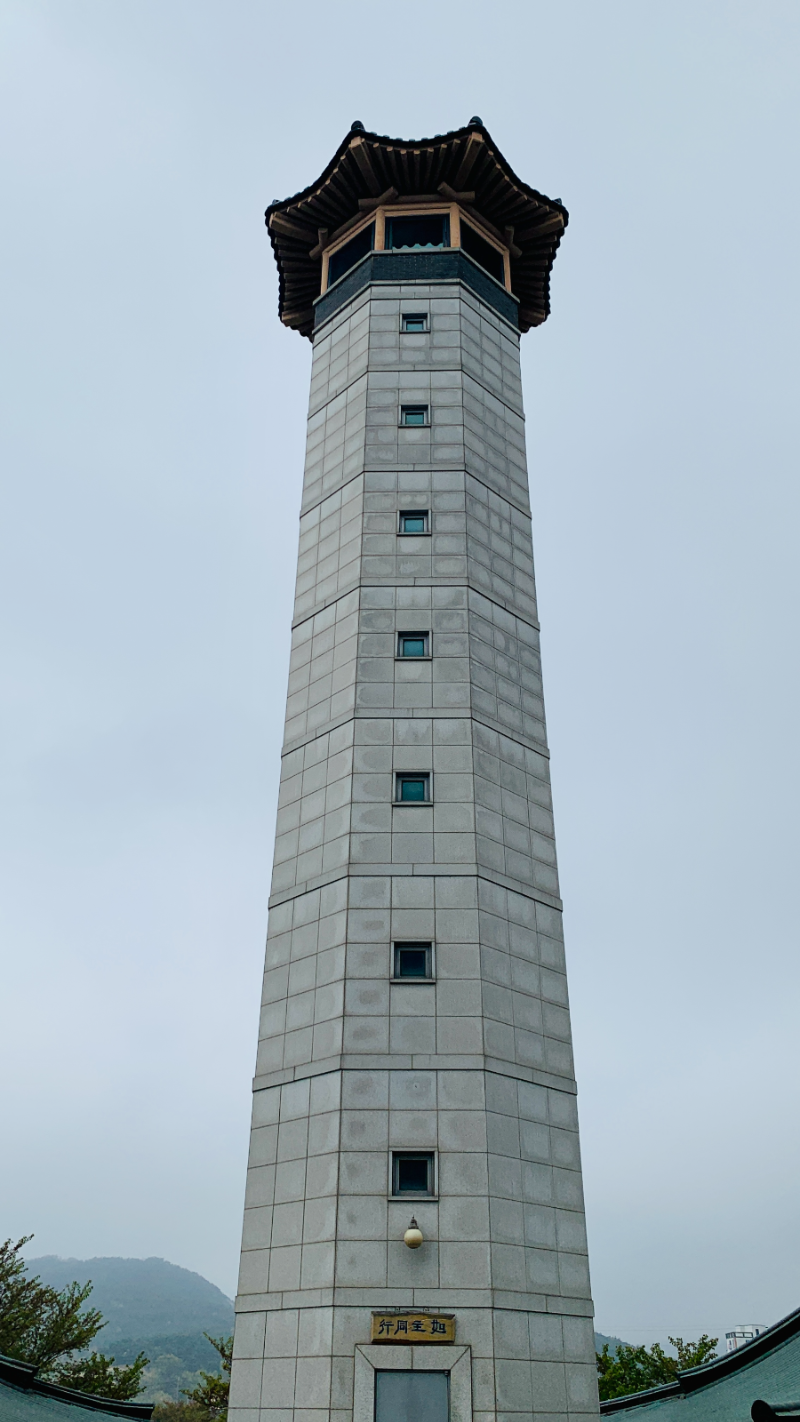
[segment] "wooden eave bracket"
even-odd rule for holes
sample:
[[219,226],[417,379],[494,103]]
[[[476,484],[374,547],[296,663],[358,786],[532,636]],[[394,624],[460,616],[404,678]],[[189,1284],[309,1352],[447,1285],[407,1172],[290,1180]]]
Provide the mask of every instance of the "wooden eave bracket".
[[318,240],[317,245],[310,250],[308,255],[312,260],[321,257],[323,250],[327,246],[329,237],[328,229],[318,228]]
[[474,131],[470,133],[461,163],[453,181],[453,188],[457,190],[464,185],[478,157],[484,146],[484,140],[481,133]]
[[524,240],[535,240],[540,237],[563,229],[565,224],[564,217],[560,211],[551,212],[551,215],[539,223],[526,228]]
[[474,191],[465,191],[461,192],[457,191],[444,181],[438,186],[438,192],[449,201],[468,204],[474,203],[476,195]]
[[270,229],[284,236],[306,243],[312,239],[313,232],[305,225],[279,211],[272,213],[269,219],[269,225]]
[[514,243],[514,234],[515,230],[513,226],[506,226],[504,229],[504,239],[509,250],[511,257],[518,258],[523,255],[521,248]]
[[373,167],[367,143],[360,135],[355,135],[350,143],[349,150],[355,159],[372,195],[377,196],[380,192],[379,180]]
[[359,200],[358,204],[359,208],[362,212],[366,212],[376,210],[381,205],[394,202],[398,196],[397,188],[390,187],[377,197],[363,198]]

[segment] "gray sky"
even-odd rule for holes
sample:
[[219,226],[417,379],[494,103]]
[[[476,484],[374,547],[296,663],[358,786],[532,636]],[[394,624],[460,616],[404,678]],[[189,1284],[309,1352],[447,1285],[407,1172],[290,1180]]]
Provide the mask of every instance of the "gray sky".
[[234,1291],[283,711],[311,345],[280,326],[263,207],[315,179],[355,117],[379,132],[420,138],[481,116],[521,177],[569,205],[572,220],[554,271],[552,320],[522,342],[535,539],[581,1111],[596,1325],[635,1341],[774,1320],[800,1303],[797,849],[797,274],[800,9],[794,0],[460,4],[405,4],[399,18],[365,3],[273,5],[245,0],[3,0],[0,22],[3,241],[2,800],[0,1135],[13,1166],[0,1171],[0,1236],[36,1231],[32,1253],[162,1255]]

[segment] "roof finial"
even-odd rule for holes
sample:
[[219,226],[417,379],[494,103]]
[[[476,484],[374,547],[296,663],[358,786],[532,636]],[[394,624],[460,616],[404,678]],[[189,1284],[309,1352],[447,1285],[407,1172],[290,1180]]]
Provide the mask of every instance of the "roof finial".
[[364,124],[360,120],[356,120],[351,123],[350,130],[352,132],[364,132],[365,128]]
[[478,116],[473,116],[470,120],[470,125],[478,125],[483,127],[483,123],[482,119]]

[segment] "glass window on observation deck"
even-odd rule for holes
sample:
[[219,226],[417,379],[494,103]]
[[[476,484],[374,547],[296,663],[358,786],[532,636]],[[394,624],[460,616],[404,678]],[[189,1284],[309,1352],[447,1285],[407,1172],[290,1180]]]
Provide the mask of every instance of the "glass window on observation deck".
[[387,217],[385,232],[385,248],[395,250],[416,250],[448,247],[450,242],[449,221],[449,214],[423,214],[415,216],[403,216]]
[[461,222],[461,245],[463,250],[500,283],[505,286],[505,265],[502,253],[483,238],[466,222]]
[[374,248],[375,223],[371,223],[331,255],[329,259],[327,287],[337,281]]

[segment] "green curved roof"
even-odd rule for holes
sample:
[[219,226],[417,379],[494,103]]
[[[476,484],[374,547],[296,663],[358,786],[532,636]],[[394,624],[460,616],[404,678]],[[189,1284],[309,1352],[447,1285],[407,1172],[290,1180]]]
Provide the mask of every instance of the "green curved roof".
[[637,1421],[652,1417],[664,1422],[749,1422],[752,1404],[760,1399],[782,1414],[800,1413],[800,1313],[799,1309],[745,1345],[700,1367],[679,1373],[677,1382],[658,1388],[600,1403],[603,1416],[619,1411],[636,1412]]
[[125,1418],[148,1422],[152,1415],[154,1405],[104,1399],[45,1382],[36,1376],[36,1366],[0,1354],[0,1422],[89,1422],[94,1419]]

